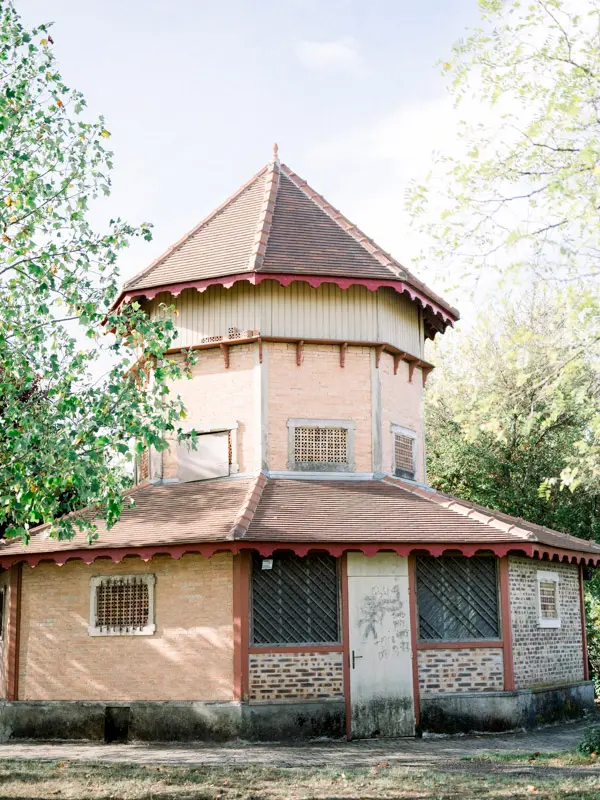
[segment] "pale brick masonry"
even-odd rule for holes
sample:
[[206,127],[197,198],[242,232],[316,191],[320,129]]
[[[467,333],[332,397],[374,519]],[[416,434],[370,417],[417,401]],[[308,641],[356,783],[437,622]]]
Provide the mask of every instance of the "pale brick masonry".
[[[583,655],[578,566],[551,562],[537,562],[521,558],[509,558],[509,577],[515,685],[516,689],[580,681],[584,679]],[[538,623],[537,570],[553,571],[559,575],[558,601],[561,624],[559,628],[542,628]]]
[[444,693],[475,691],[493,691],[502,690],[504,682],[503,665],[503,648],[465,648],[463,649],[443,649],[419,650],[418,655],[419,689],[422,696],[427,696]]
[[249,654],[249,695],[251,701],[280,700],[299,700],[333,698],[343,698],[343,653],[306,652],[308,653],[281,653]]

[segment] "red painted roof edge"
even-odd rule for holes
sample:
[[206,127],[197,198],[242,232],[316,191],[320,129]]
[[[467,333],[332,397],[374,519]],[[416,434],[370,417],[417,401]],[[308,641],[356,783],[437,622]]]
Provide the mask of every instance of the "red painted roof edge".
[[458,543],[345,543],[317,542],[305,543],[283,542],[245,542],[240,540],[205,543],[193,543],[112,548],[93,548],[60,551],[51,553],[30,553],[14,554],[3,558],[0,554],[0,567],[7,569],[14,564],[24,563],[34,568],[44,561],[62,566],[69,561],[82,561],[88,565],[99,559],[109,559],[117,564],[127,557],[138,557],[147,562],[157,555],[167,555],[176,560],[188,554],[198,554],[208,558],[219,552],[229,552],[236,554],[242,551],[254,551],[265,557],[269,557],[276,551],[291,551],[300,556],[306,556],[309,552],[324,551],[338,558],[345,552],[361,552],[368,557],[380,552],[394,552],[401,556],[424,553],[437,557],[449,552],[459,552],[468,557],[478,554],[491,553],[499,557],[511,555],[542,559],[547,558],[550,562],[579,563],[597,566],[600,562],[600,554],[585,553],[535,545],[530,542],[510,541],[506,542],[470,544]]
[[425,308],[429,307],[434,314],[441,317],[446,325],[451,325],[460,318],[448,312],[446,306],[440,306],[427,295],[416,289],[407,282],[392,279],[388,280],[315,275],[305,275],[294,273],[280,273],[253,271],[226,276],[168,284],[142,289],[123,290],[118,302],[128,302],[137,297],[143,297],[150,300],[162,292],[169,292],[175,297],[185,290],[194,288],[201,293],[214,284],[229,288],[239,281],[247,281],[256,286],[265,280],[275,280],[283,286],[287,286],[294,281],[303,281],[315,288],[324,283],[332,283],[345,290],[351,286],[363,286],[370,291],[375,291],[380,288],[390,288],[401,294],[406,292],[413,301],[418,301]]

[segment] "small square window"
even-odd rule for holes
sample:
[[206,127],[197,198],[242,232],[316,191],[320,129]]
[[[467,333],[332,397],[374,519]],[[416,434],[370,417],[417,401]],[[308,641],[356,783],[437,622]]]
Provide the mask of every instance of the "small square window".
[[540,627],[555,628],[560,626],[560,619],[558,599],[558,594],[559,578],[557,573],[538,571],[537,576],[538,598],[539,622]]
[[416,434],[412,431],[392,425],[393,447],[393,474],[398,477],[410,480],[415,480],[416,476]]
[[289,419],[288,423],[289,435],[289,452],[288,469],[307,471],[326,471],[345,472],[354,470],[354,422],[345,420],[329,420]]
[[131,635],[151,635],[155,632],[154,615],[154,597],[155,575],[126,575],[124,576],[105,576],[92,578],[90,586],[90,624],[88,630],[90,636]]

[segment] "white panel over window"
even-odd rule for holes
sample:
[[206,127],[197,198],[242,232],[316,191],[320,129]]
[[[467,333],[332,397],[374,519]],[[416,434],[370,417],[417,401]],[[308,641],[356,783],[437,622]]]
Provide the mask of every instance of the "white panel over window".
[[154,599],[155,575],[135,575],[101,576],[92,578],[90,584],[90,622],[88,631],[91,636],[140,635],[151,635],[155,632],[154,615]]
[[179,443],[177,447],[178,469],[178,477],[180,481],[187,482],[227,476],[230,472],[229,435],[228,431],[209,433],[196,436],[196,449],[192,448],[191,444],[185,442]]
[[561,627],[560,617],[558,596],[559,578],[558,573],[542,571],[537,571],[539,622],[540,627],[553,628]]

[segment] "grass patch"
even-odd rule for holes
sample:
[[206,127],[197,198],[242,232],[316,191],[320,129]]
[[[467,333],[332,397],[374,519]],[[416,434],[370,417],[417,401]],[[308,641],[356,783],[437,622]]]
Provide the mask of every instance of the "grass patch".
[[313,768],[289,769],[252,767],[234,768],[148,766],[56,761],[0,760],[0,800],[19,798],[67,798],[71,800],[216,800],[358,800],[373,798],[380,800],[481,800],[509,800],[534,797],[543,800],[597,800],[600,796],[600,775],[562,775],[553,770],[546,776],[539,777],[487,773],[480,769],[470,769],[465,761],[464,770],[437,771],[419,767],[376,766],[362,769]]
[[483,762],[496,763],[526,763],[559,767],[600,765],[600,758],[596,755],[584,755],[577,751],[557,752],[536,752],[528,753],[524,752],[494,751],[492,752],[479,754],[475,756],[464,756],[459,760],[479,763]]

